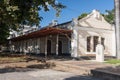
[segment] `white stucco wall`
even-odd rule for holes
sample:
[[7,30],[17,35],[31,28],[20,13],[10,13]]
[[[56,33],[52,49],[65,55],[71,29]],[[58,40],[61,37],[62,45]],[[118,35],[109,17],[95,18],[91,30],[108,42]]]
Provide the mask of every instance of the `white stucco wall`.
[[[95,54],[95,52],[87,52],[87,37],[90,36],[99,36],[97,37],[102,36],[100,37],[105,38],[104,44],[105,46],[105,54],[107,54],[113,56],[115,55],[115,37],[114,39],[115,35],[114,37],[114,31],[110,30],[95,29],[91,28],[86,28],[77,26],[74,28],[76,31],[76,35],[78,35],[78,37],[76,41],[75,39],[75,35],[74,37],[74,41],[71,43],[75,43],[71,46],[76,46],[76,49],[78,49],[77,52],[78,56],[81,56],[85,54]],[[73,52],[74,55],[76,52]],[[78,43],[76,43],[77,41],[78,39]]]
[[73,33],[71,39],[72,37],[71,42],[71,56],[74,57],[78,57],[78,34],[77,29],[73,28]]
[[[87,37],[90,36],[96,36],[100,37],[105,38],[104,45],[105,45],[105,49],[104,53],[109,55],[114,56],[116,55],[115,50],[116,50],[115,43],[115,31],[113,26],[112,28],[112,25],[108,23],[100,13],[99,11],[95,10],[93,10],[90,14],[83,18],[79,20],[75,19],[73,21],[73,35],[75,35],[71,38],[73,39],[72,42],[72,54],[76,55],[76,52],[78,56],[81,56],[85,54],[94,54],[96,53],[92,51],[88,52],[87,51]],[[91,45],[93,45],[92,43]]]

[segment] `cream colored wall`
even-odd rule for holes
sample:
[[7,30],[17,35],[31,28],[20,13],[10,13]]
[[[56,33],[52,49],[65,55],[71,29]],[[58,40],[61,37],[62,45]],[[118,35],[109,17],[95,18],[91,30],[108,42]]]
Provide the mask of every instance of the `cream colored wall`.
[[43,38],[40,38],[40,53],[45,53],[45,37],[41,37]]
[[56,53],[56,36],[54,35],[49,35],[51,36],[47,36],[48,40],[52,41],[51,42],[51,51],[52,55],[54,53]]
[[[105,47],[105,54],[115,55],[115,42],[114,44],[115,40],[114,31],[106,30],[98,29],[84,28],[80,27],[76,27],[75,29],[77,32],[78,33],[77,38],[78,43],[77,46],[78,46],[77,48],[77,52],[79,56],[86,54],[95,54],[95,52],[87,52],[87,37],[90,36],[100,36],[104,38],[105,38],[105,43],[104,41]],[[15,49],[20,51],[21,50],[25,49],[26,43],[28,44],[27,47],[32,45],[33,47],[33,51],[31,52],[35,52],[34,48],[35,46],[35,42],[37,42],[37,46],[38,45],[40,49],[40,53],[45,53],[45,41],[46,37],[40,37],[42,38],[37,38],[33,39],[25,40],[13,43],[16,46]],[[69,39],[64,36],[59,36],[59,41],[63,42],[62,43],[62,53],[70,53],[70,44],[69,46],[70,42]],[[56,35],[51,35],[53,36],[47,36],[47,40],[51,40],[51,53],[56,53]]]
[[114,31],[111,31],[107,30],[109,31],[105,30],[107,31],[103,30],[96,30],[92,29],[92,32],[89,28],[87,29],[81,28],[83,29],[79,28],[76,28],[76,29],[78,33],[78,55],[80,56],[86,54],[95,54],[95,52],[87,52],[87,37],[90,36],[100,36],[104,38],[105,38],[105,43],[104,41],[105,47],[105,54],[114,55],[116,54],[114,53],[113,52],[113,46],[116,46],[112,44],[113,42],[113,38],[114,40],[113,36],[112,36]]
[[[68,42],[69,40],[65,37],[61,36],[63,37],[59,36],[59,40],[57,40],[62,42],[62,53],[69,53]],[[51,40],[51,53],[56,53],[56,44],[57,42],[56,35],[52,36],[48,36],[48,40]]]
[[[32,50],[31,53],[36,53],[36,51],[35,47],[38,46],[40,50],[39,49],[39,53],[45,53],[45,47],[46,49],[45,45],[47,44],[46,41],[46,35],[45,37],[41,37],[32,39],[25,40],[14,42],[11,43],[15,46],[15,50],[18,50],[20,52],[25,52],[25,50],[28,50],[28,47],[32,46]],[[59,36],[59,41],[63,42],[62,43],[62,53],[69,53],[68,39],[64,36],[60,37],[62,36]],[[51,36],[47,36],[47,40],[51,40],[51,53],[54,53],[55,55],[56,51],[56,47],[57,39],[56,35],[49,35]],[[27,46],[26,44],[27,42]],[[46,50],[47,52],[47,49]]]
[[68,42],[69,42],[68,38],[64,37],[59,37],[59,41],[63,42],[62,43],[62,53],[70,53],[69,50]]

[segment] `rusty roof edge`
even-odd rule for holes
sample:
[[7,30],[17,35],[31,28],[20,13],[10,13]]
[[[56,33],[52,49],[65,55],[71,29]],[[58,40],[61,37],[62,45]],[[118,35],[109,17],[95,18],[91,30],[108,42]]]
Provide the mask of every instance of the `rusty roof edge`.
[[[68,31],[70,33],[72,33],[72,30],[69,30],[57,28],[51,27],[49,27],[36,31],[30,33],[20,36],[10,39],[8,40],[15,40],[20,39],[18,40],[33,38],[31,37],[37,34],[39,34],[40,37],[40,34],[44,33],[49,30],[49,32],[53,30],[57,31],[55,30],[57,30],[65,32],[67,32],[68,35]],[[48,35],[47,33],[46,35]],[[55,33],[56,33],[56,32],[55,31]]]

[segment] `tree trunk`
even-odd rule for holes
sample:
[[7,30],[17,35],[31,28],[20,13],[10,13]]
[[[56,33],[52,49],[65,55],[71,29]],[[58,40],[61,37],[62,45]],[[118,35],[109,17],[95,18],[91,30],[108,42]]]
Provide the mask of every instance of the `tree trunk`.
[[116,37],[116,53],[117,59],[120,59],[120,0],[114,0],[115,8],[115,23]]

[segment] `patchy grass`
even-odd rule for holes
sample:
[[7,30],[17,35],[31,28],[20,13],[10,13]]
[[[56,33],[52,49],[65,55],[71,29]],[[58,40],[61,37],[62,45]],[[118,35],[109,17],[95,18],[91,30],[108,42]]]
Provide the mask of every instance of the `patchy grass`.
[[27,66],[27,68],[31,68],[42,69],[48,69],[52,68],[56,66],[56,64],[51,62],[46,62],[48,63],[36,64]]
[[43,69],[47,69],[52,68],[56,66],[55,63],[49,62],[46,61],[46,58],[40,57],[31,56],[22,54],[14,54],[4,53],[0,53],[0,65],[2,65],[2,69],[3,68],[7,69],[5,68],[9,69],[13,68],[11,69],[18,68],[34,68]]
[[26,62],[35,61],[45,63],[46,61],[47,60],[43,58],[39,58],[32,56],[21,54],[11,54],[5,53],[1,53],[0,56],[0,64],[9,63],[13,63],[22,62]]
[[26,58],[24,57],[0,57],[0,63],[6,63],[17,62],[21,62],[26,61]]
[[27,59],[29,57],[23,54],[17,54],[5,53],[1,52],[3,53],[0,53],[0,64],[7,63],[12,63],[21,62],[25,62]]
[[120,65],[120,59],[109,59],[111,60],[107,60],[106,63],[115,64]]

